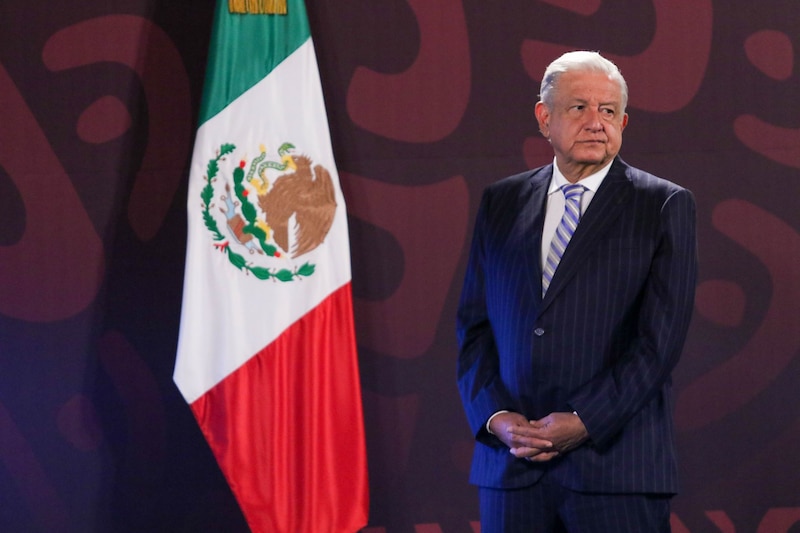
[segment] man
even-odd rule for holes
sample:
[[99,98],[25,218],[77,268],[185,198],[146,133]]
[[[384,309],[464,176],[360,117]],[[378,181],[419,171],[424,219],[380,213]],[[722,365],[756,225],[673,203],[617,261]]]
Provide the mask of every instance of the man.
[[695,202],[690,191],[625,164],[618,156],[627,119],[627,85],[616,66],[595,52],[577,51],[560,56],[545,71],[535,112],[541,132],[553,146],[554,163],[501,180],[486,189],[478,212],[468,266],[458,311],[458,386],[476,442],[470,481],[480,487],[481,533],[554,531],[612,533],[669,532],[670,498],[678,490],[672,414],[671,373],[679,358],[691,318],[696,280]]

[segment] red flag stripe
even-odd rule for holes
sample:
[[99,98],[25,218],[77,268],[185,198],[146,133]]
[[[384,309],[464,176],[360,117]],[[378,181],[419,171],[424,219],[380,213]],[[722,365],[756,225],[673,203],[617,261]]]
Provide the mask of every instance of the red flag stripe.
[[360,405],[360,387],[352,313],[351,287],[348,282],[280,335],[276,340],[193,403],[191,408],[253,531],[337,532],[355,531],[367,524],[368,492],[365,443],[362,413],[351,406]]

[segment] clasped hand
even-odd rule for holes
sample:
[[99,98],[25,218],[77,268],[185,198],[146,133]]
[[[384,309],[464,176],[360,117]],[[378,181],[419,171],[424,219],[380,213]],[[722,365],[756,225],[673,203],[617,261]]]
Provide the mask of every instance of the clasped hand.
[[588,437],[588,433],[582,421],[576,414],[564,412],[556,412],[538,420],[530,420],[518,413],[509,412],[499,414],[491,420],[490,429],[494,435],[509,447],[510,451],[515,457],[537,462],[546,462],[575,448],[585,441]]

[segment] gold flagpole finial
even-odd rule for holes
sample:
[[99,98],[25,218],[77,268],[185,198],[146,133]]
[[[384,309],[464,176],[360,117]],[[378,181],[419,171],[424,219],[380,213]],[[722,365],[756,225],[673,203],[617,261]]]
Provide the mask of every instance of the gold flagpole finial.
[[287,5],[286,0],[228,0],[229,8],[229,13],[242,14],[274,14],[287,15]]

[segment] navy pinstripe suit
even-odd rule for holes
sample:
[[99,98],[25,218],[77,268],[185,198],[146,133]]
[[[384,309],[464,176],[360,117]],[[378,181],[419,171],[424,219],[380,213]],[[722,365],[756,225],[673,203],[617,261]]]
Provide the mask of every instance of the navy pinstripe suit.
[[[470,480],[481,487],[515,488],[533,485],[547,471],[548,479],[572,490],[605,493],[676,493],[677,475],[672,416],[671,373],[678,361],[690,321],[696,278],[695,202],[690,191],[635,168],[616,158],[581,220],[543,300],[541,293],[541,243],[547,191],[552,174],[552,164],[501,180],[486,188],[480,205],[457,320],[459,346],[458,383],[467,418],[477,440]],[[484,429],[488,418],[498,410],[517,411],[533,421],[554,412],[577,411],[589,433],[588,442],[550,462],[538,463],[515,458],[502,443]]]

